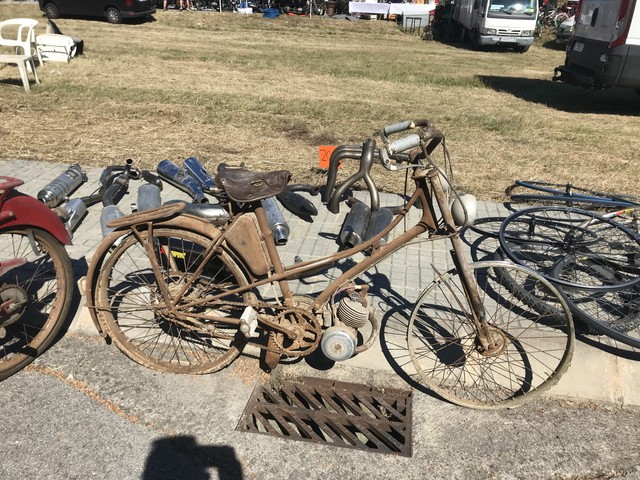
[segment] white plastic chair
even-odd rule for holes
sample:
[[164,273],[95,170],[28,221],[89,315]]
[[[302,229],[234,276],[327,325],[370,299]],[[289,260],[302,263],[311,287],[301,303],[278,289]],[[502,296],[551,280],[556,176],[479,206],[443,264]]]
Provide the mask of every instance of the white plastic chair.
[[38,20],[23,18],[4,20],[0,22],[0,47],[15,47],[15,53],[31,57],[31,56],[36,55],[40,64],[42,64],[42,59],[36,45],[35,27],[38,23]]

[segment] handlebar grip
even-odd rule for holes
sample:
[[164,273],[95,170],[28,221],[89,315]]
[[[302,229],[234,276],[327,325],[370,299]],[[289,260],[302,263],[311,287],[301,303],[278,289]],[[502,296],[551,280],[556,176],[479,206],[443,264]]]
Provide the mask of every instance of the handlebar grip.
[[416,134],[412,134],[407,136],[393,141],[386,145],[386,150],[390,155],[396,153],[401,152],[420,146],[421,142],[420,136]]
[[383,132],[385,136],[386,136],[406,130],[412,127],[413,123],[412,121],[408,120],[407,121],[399,122],[394,124],[388,125],[383,128]]

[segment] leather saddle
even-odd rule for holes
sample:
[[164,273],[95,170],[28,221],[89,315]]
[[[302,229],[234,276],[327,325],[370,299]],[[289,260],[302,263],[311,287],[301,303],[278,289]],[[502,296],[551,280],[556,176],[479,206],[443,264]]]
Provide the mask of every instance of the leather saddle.
[[225,191],[229,198],[240,203],[248,203],[275,196],[283,192],[291,178],[291,173],[285,170],[281,170],[270,172],[252,172],[245,168],[231,167],[223,163],[219,165],[217,173],[214,179],[217,186]]

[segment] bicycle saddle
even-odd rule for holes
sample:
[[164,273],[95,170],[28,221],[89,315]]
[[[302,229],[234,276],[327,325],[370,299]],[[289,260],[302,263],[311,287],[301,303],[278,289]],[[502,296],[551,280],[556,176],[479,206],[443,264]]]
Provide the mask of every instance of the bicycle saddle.
[[218,166],[218,172],[214,179],[216,185],[227,193],[228,197],[237,202],[244,203],[252,202],[278,195],[284,191],[291,177],[291,173],[285,170],[281,170],[270,172],[253,172],[244,168],[230,167],[223,163]]

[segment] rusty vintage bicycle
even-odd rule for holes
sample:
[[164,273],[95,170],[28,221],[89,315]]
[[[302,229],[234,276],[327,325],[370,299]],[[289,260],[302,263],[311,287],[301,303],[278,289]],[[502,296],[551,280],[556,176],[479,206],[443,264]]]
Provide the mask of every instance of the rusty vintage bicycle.
[[[433,271],[435,278],[418,298],[408,322],[407,347],[419,381],[445,399],[461,405],[479,408],[508,407],[523,403],[555,384],[571,362],[574,334],[572,318],[565,301],[547,280],[526,268],[502,261],[469,263],[459,234],[466,219],[455,222],[449,204],[458,197],[443,163],[450,160],[443,133],[426,120],[409,120],[389,125],[359,145],[342,145],[333,152],[322,197],[328,209],[336,215],[350,187],[362,180],[369,191],[371,210],[379,210],[379,192],[370,174],[373,164],[379,163],[390,172],[409,175],[413,191],[405,192],[403,204],[393,209],[392,221],[371,238],[321,258],[284,265],[260,201],[283,192],[290,178],[289,171],[257,172],[221,165],[215,177],[221,204],[185,214],[185,203],[176,203],[119,218],[109,225],[116,230],[105,238],[94,255],[87,277],[87,303],[99,331],[136,362],[151,368],[178,373],[203,374],[222,370],[247,348],[259,349],[267,369],[274,368],[283,357],[303,357],[320,348],[324,355],[335,361],[345,360],[373,346],[379,332],[379,323],[372,311],[368,284],[362,280],[363,273],[414,241],[450,240],[454,269],[448,272]],[[289,284],[364,252],[368,256],[350,264],[316,296],[295,295]],[[520,282],[554,304],[554,309],[534,308],[523,302],[503,285],[506,271],[511,282]],[[338,164],[345,159],[359,160],[359,171],[336,186]],[[412,227],[407,224],[409,211],[420,208],[420,218]],[[463,203],[456,208],[469,218]]]

